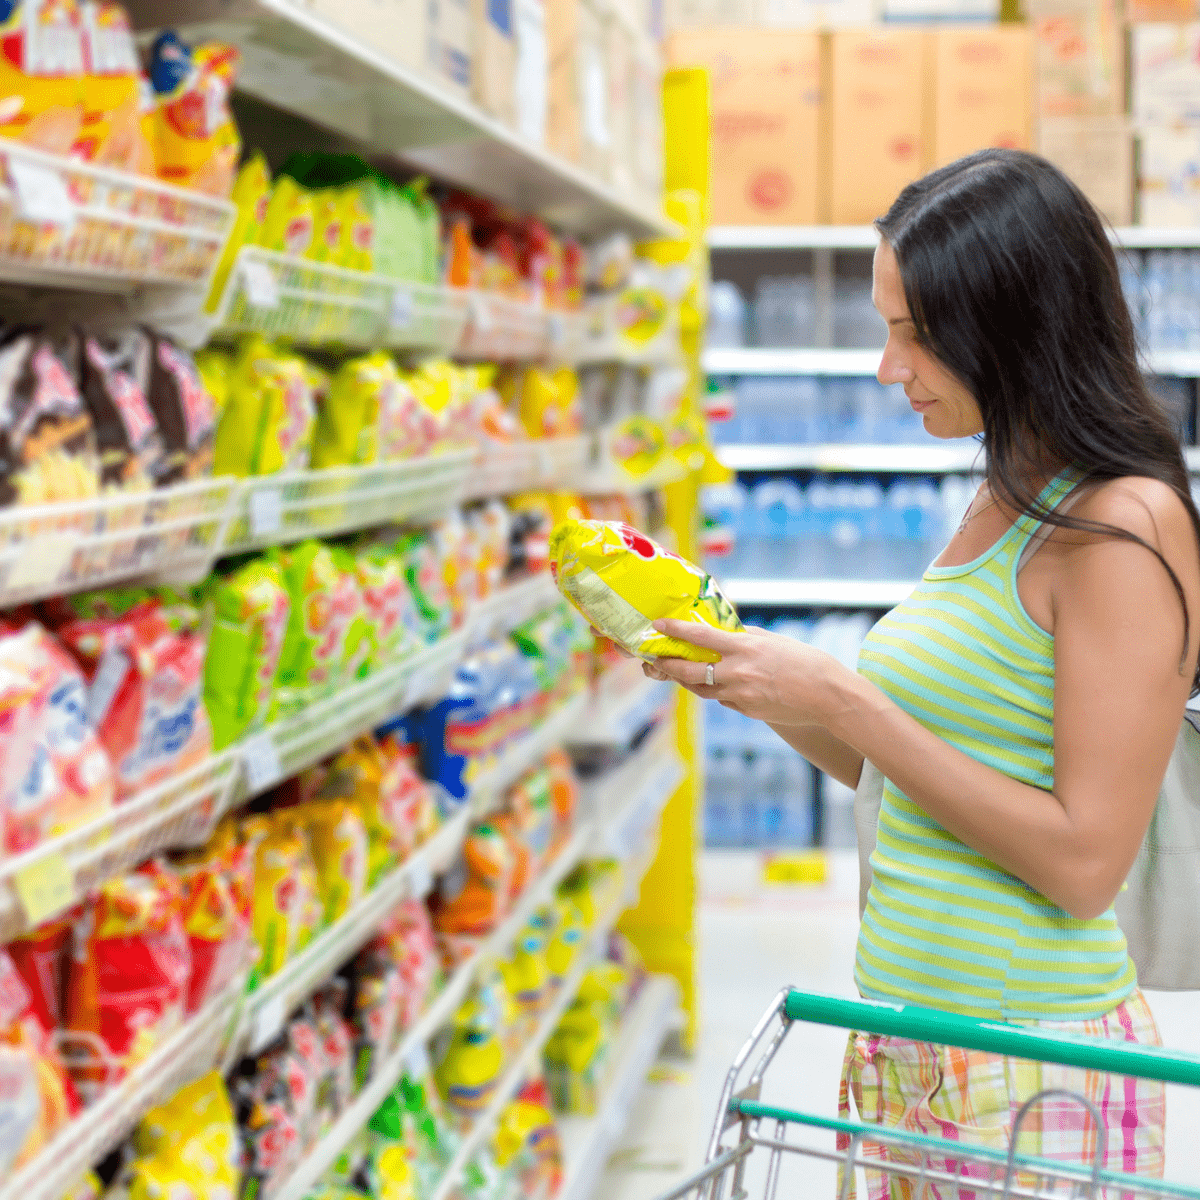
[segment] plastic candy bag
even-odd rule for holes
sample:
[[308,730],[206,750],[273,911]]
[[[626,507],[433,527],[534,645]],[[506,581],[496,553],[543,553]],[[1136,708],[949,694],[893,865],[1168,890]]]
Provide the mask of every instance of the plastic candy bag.
[[743,628],[734,608],[707,572],[660,546],[628,525],[604,522],[567,520],[555,527],[550,536],[551,569],[558,588],[598,631],[635,656],[651,661],[659,657],[676,657],[703,662],[718,662],[720,655],[657,633],[651,624],[655,619],[676,618],[735,632]]

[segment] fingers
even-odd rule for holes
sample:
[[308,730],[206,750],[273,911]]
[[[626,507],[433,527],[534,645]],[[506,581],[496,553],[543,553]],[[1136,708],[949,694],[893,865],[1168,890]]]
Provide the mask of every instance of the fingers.
[[649,678],[660,681],[667,681],[670,677],[657,668],[652,664],[644,662],[642,665],[643,673]]
[[742,635],[721,630],[702,622],[695,622],[672,619],[663,619],[653,622],[654,629],[661,633],[696,646],[724,654],[737,649]]
[[668,678],[688,688],[706,685],[707,675],[706,664],[677,658],[658,658],[653,665],[662,678]]

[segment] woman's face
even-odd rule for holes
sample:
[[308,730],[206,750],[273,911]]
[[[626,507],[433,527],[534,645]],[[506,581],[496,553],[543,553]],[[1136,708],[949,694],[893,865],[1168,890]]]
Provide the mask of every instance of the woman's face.
[[922,415],[925,430],[935,437],[948,439],[972,436],[983,432],[983,420],[979,407],[970,391],[940,363],[930,351],[918,343],[914,325],[910,317],[897,259],[889,243],[882,238],[874,254],[873,277],[873,304],[888,325],[888,336],[877,376],[882,385],[901,383],[913,409]]

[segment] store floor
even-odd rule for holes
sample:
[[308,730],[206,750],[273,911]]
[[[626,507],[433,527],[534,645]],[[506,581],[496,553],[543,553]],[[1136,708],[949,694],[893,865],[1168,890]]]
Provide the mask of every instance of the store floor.
[[[701,1030],[698,1054],[692,1060],[664,1058],[630,1115],[625,1136],[594,1193],[596,1200],[653,1200],[702,1163],[724,1074],[751,1028],[781,986],[789,983],[806,990],[852,996],[853,951],[857,928],[857,859],[852,851],[831,852],[829,881],[822,887],[772,886],[761,883],[761,860],[753,853],[722,851],[703,855],[698,928],[701,960]],[[833,1029],[797,1025],[769,1071],[762,1099],[811,1112],[836,1116],[837,1084],[846,1034]],[[1200,1090],[1168,1088],[1167,1179],[1194,1184],[1200,1182]],[[1166,1045],[1200,1055],[1200,1024],[1195,993],[1154,993],[1149,995]],[[834,1196],[832,1164],[807,1158],[792,1160],[779,1189],[780,1198]],[[829,1148],[832,1142],[813,1139],[813,1144]]]

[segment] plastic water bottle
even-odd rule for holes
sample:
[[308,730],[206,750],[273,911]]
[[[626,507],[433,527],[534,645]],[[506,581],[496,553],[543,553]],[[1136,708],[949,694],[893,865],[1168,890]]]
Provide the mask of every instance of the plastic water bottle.
[[705,843],[709,846],[720,848],[740,845],[742,841],[740,777],[740,763],[735,766],[733,753],[717,747],[707,755],[704,816]]
[[750,561],[745,569],[752,574],[779,577],[794,577],[801,565],[797,551],[800,547],[801,527],[805,506],[803,493],[795,482],[785,478],[765,480],[754,487],[752,494],[755,533],[751,543]]
[[762,276],[757,281],[754,303],[754,321],[757,345],[765,347],[796,348],[811,345],[814,337],[814,292],[811,278],[804,276]]
[[727,281],[715,281],[710,286],[708,296],[708,320],[706,332],[706,345],[713,348],[743,347],[746,343],[747,307],[744,297],[735,284]]
[[783,786],[784,794],[782,827],[779,840],[784,847],[799,848],[810,845],[812,838],[812,773],[809,765],[798,753],[790,752],[783,755]]

